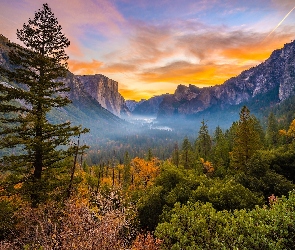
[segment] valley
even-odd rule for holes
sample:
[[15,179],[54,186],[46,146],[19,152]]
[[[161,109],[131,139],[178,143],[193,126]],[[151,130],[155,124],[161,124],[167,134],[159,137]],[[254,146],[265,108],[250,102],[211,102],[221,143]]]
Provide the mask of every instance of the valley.
[[[282,48],[274,50],[269,57],[258,65],[242,71],[219,85],[200,87],[198,83],[192,84],[191,76],[201,81],[203,72],[208,77],[217,70],[211,61],[203,53],[198,53],[198,68],[192,75],[187,68],[183,72],[179,68],[193,65],[192,57],[196,43],[191,43],[184,57],[192,61],[170,61],[173,54],[168,48],[160,51],[152,41],[159,39],[161,45],[165,43],[174,28],[141,27],[147,34],[139,32],[135,27],[106,2],[102,2],[104,14],[110,12],[120,21],[120,29],[110,32],[116,23],[108,24],[103,14],[98,18],[113,39],[107,46],[114,46],[118,39],[122,47],[128,45],[127,41],[120,40],[121,28],[128,23],[128,32],[134,53],[118,51],[104,54],[104,61],[80,62],[75,59],[71,61],[71,66],[80,72],[92,64],[91,72],[101,70],[112,75],[123,74],[130,82],[122,84],[99,72],[92,74],[75,74],[68,69],[66,49],[71,45],[48,4],[44,4],[27,23],[16,34],[22,45],[10,41],[5,35],[0,35],[0,249],[128,249],[132,250],[231,249],[294,249],[295,233],[295,40],[285,44]],[[147,89],[141,93],[152,97],[139,100],[125,100],[123,94],[135,94],[134,79],[144,79],[149,86],[159,81],[178,79],[183,73],[183,80],[176,83],[174,93],[154,94],[159,92]],[[218,46],[227,47],[223,52],[228,58],[221,68],[228,69],[229,58],[239,53],[246,58],[254,56],[248,50],[241,53],[236,47],[227,48],[228,38],[216,37],[213,44],[208,43],[205,34],[199,41],[221,56]],[[178,47],[184,49],[192,37],[179,31],[174,39]],[[139,64],[155,65],[155,55],[165,58],[160,63],[171,63],[139,71]],[[97,35],[87,46],[99,40],[98,47],[110,38]],[[193,29],[196,19],[189,18],[181,27]],[[73,56],[82,55],[74,40]],[[145,50],[144,54],[137,59],[135,51]],[[238,36],[232,39],[237,42],[242,33],[232,32]],[[136,46],[136,39],[140,39],[140,46]],[[118,55],[119,60],[109,64]],[[83,29],[91,29],[86,24]],[[295,6],[281,22],[293,11]],[[278,28],[279,24],[266,38]],[[171,75],[165,75],[168,69]]]

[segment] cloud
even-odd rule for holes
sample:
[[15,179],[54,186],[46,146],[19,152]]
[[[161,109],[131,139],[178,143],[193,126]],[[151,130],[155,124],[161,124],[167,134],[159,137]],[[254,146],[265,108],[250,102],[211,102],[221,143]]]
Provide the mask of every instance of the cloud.
[[124,96],[126,100],[131,100],[131,99],[135,100],[139,100],[143,98],[143,94],[137,90],[130,89],[126,88],[120,88],[119,90],[120,94]]
[[[72,42],[66,53],[70,54],[69,69],[76,74],[94,74],[101,73],[115,78],[119,85],[126,84],[120,90],[124,96],[133,96],[137,99],[162,92],[172,91],[176,84],[196,84],[200,86],[205,86],[223,83],[227,79],[238,74],[242,71],[258,64],[267,58],[273,50],[281,47],[285,43],[293,39],[294,28],[286,24],[292,25],[292,16],[268,37],[269,33],[295,5],[294,0],[263,0],[259,1],[215,0],[184,0],[167,1],[145,0],[74,0],[70,1],[56,0],[47,0],[49,5],[63,28],[63,32]],[[34,12],[42,7],[43,0],[10,0],[1,2],[0,17],[0,31],[14,42],[16,29],[21,28],[23,23],[34,17]],[[255,20],[250,19],[255,16]]]
[[[69,1],[53,0],[48,0],[47,2],[63,28],[66,35],[74,37],[85,35],[86,32],[92,31],[108,37],[120,34],[121,25],[125,23],[125,19],[112,1],[104,0],[73,0]],[[42,8],[43,0],[13,0],[1,2],[0,18],[10,19],[11,26],[15,33],[17,28],[20,28],[23,23],[28,21],[29,18],[33,18],[35,12]],[[10,23],[6,19],[5,24]],[[2,28],[1,23],[0,26]]]
[[95,60],[90,61],[92,62],[84,62],[72,60],[69,60],[68,62],[69,66],[69,70],[73,73],[74,73],[78,75],[91,75],[98,74],[100,71],[100,69],[103,64],[102,62]]
[[[51,8],[58,18],[62,21],[64,26],[67,26],[68,29],[78,30],[83,33],[90,29],[102,32],[105,36],[109,36],[111,34],[120,32],[120,23],[124,22],[125,20],[121,13],[117,10],[115,5],[111,1],[105,0],[73,0],[69,3],[68,1],[53,0],[49,0],[48,3]],[[43,0],[26,0],[32,3],[38,2],[43,3]]]
[[225,49],[221,52],[224,57],[230,59],[235,59],[239,62],[241,63],[247,61],[253,61],[260,62],[266,59],[270,56],[274,49],[274,48],[278,48],[282,47],[282,41],[290,41],[293,37],[293,35],[289,33],[289,34],[285,33],[287,34],[277,34],[276,36],[269,39],[265,39],[265,38],[261,41],[255,39],[241,46],[231,47]]
[[[150,94],[146,89],[157,89],[153,94],[160,94],[159,89],[164,86],[171,92],[175,85],[180,84],[195,84],[199,86],[211,86],[217,84],[221,84],[228,79],[241,73],[242,71],[258,64],[269,57],[274,49],[282,47],[285,42],[289,42],[293,37],[292,29],[275,32],[272,37],[265,39],[268,33],[257,32],[253,30],[239,27],[235,28],[230,28],[226,26],[210,26],[200,22],[199,20],[175,20],[174,22],[155,25],[142,22],[133,25],[133,30],[130,31],[131,37],[124,45],[121,50],[116,50],[106,55],[105,59],[110,61],[100,68],[100,72],[105,73],[128,73],[128,77],[121,77],[119,84],[129,82],[128,78],[131,74],[132,82],[129,87],[125,87],[120,90],[123,95],[129,98],[139,99]],[[162,93],[168,92],[163,87]],[[140,83],[140,86],[134,86]]]
[[120,87],[119,90],[119,92],[123,95],[126,100],[136,100],[138,101],[142,99],[148,99],[152,96],[162,94],[164,93],[160,90],[156,88],[153,89],[155,90],[143,90],[139,88],[137,89],[133,89],[126,87]]
[[200,86],[211,86],[216,84],[220,84],[229,78],[240,73],[242,71],[248,68],[247,66],[239,66],[233,67],[233,65],[228,65],[226,64],[222,65],[218,65],[213,63],[207,64],[193,64],[182,61],[178,61],[164,67],[157,68],[144,72],[139,75],[141,81],[153,83],[158,82],[169,82],[175,84],[196,84]]
[[136,65],[119,63],[113,63],[115,64],[105,65],[105,66],[101,68],[101,72],[104,73],[119,73],[130,72],[134,72],[138,67]]
[[267,34],[263,34],[241,30],[237,31],[232,31],[220,29],[213,32],[211,31],[198,34],[190,34],[178,37],[177,41],[173,50],[178,51],[189,57],[194,57],[197,61],[193,63],[188,60],[178,61],[171,62],[163,66],[148,68],[139,73],[140,80],[148,83],[161,82],[169,82],[175,84],[196,84],[200,86],[206,86],[210,85],[221,84],[230,77],[240,74],[242,71],[258,64],[269,57],[273,50],[283,46],[282,41],[290,41],[292,37],[292,33],[278,34],[267,40],[264,39]]
[[78,58],[82,58],[84,56],[81,46],[80,47],[79,43],[76,38],[72,37],[67,38],[70,40],[70,45],[66,50],[68,54],[72,54],[70,55]]
[[164,60],[178,56],[179,50],[177,43],[178,39],[184,35],[184,34],[194,32],[199,29],[203,30],[207,28],[207,26],[196,20],[189,20],[187,21],[181,20],[173,21],[168,23],[158,24],[151,24],[144,22],[137,22],[130,25],[130,33],[129,38],[122,48],[113,51],[105,55],[106,60],[120,61],[120,63],[145,67],[145,66],[159,63]]
[[154,63],[158,61],[162,58],[169,57],[173,52],[173,37],[169,26],[157,25],[149,25],[145,23],[140,23],[140,22],[133,25],[133,33],[130,37],[128,47],[124,49],[123,60],[133,64],[150,63]]

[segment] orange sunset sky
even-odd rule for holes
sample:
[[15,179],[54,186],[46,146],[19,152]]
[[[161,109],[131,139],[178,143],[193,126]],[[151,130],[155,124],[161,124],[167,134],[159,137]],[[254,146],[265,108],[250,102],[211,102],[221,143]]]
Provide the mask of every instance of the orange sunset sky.
[[[119,92],[127,99],[138,100],[165,93],[173,93],[178,84],[194,84],[201,87],[221,84],[230,77],[238,75],[242,71],[258,64],[268,58],[273,50],[281,48],[284,44],[294,39],[295,35],[295,0],[156,0],[48,0],[47,2],[57,18],[71,44],[67,51],[69,57],[69,69],[76,74],[103,74],[119,83]],[[41,8],[44,1],[36,0],[0,0],[0,33],[16,43],[16,30],[22,28],[23,23],[34,17],[34,12]]]

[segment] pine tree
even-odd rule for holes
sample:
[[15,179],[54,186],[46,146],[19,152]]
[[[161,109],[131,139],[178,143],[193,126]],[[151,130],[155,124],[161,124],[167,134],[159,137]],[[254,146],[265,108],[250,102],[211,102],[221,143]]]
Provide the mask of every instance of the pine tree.
[[221,128],[219,126],[217,127],[216,128],[214,133],[213,140],[214,144],[212,150],[213,164],[218,167],[221,166],[225,166],[226,168],[229,164],[229,143],[224,134]]
[[153,155],[152,150],[150,147],[148,150],[147,161],[151,161],[153,159]]
[[266,133],[266,141],[268,146],[271,147],[277,146],[279,141],[279,134],[278,123],[275,116],[273,112],[271,112],[268,117]]
[[174,148],[172,156],[172,163],[176,166],[178,167],[179,165],[179,152],[178,143],[176,142],[174,146]]
[[240,117],[239,122],[236,129],[236,133],[234,139],[233,149],[232,156],[232,163],[235,169],[244,169],[249,160],[257,150],[262,148],[262,144],[260,138],[260,132],[257,128],[257,120],[254,116],[250,115],[249,109],[245,105],[240,112]]
[[18,154],[5,156],[2,160],[2,166],[9,167],[10,173],[21,173],[24,182],[28,182],[32,179],[33,186],[30,190],[33,205],[36,205],[40,199],[39,189],[41,188],[42,180],[42,172],[56,166],[59,162],[67,157],[72,151],[67,147],[71,136],[79,135],[82,132],[80,127],[72,127],[70,122],[58,124],[53,124],[48,121],[47,116],[48,112],[54,108],[63,107],[71,102],[64,94],[70,90],[57,78],[66,76],[67,70],[67,62],[68,57],[65,52],[65,48],[69,47],[70,42],[61,31],[62,29],[48,5],[43,3],[43,8],[37,11],[33,20],[29,19],[28,24],[24,24],[22,30],[17,30],[17,38],[26,46],[24,48],[16,44],[8,43],[11,48],[9,55],[9,60],[13,69],[9,70],[2,67],[0,71],[10,82],[16,83],[13,88],[8,85],[0,84],[0,109],[1,121],[3,125],[0,130],[1,140],[0,148],[18,148]]
[[198,157],[208,160],[210,153],[212,145],[211,138],[208,131],[208,127],[205,121],[203,120],[202,119],[201,126],[198,133],[198,137],[195,143],[196,147],[196,150]]
[[181,157],[180,159],[182,164],[186,169],[193,168],[195,160],[195,159],[192,146],[188,138],[186,136],[182,144]]

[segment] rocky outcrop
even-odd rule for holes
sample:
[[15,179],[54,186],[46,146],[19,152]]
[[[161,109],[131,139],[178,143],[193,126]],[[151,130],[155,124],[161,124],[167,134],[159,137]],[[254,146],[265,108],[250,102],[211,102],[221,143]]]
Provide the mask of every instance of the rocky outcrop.
[[237,105],[244,102],[250,101],[259,96],[259,97],[263,98],[268,95],[269,101],[274,103],[282,101],[295,94],[295,42],[291,42],[280,49],[273,52],[269,59],[257,66],[243,72],[239,76],[231,78],[221,85],[204,88],[199,88],[193,85],[185,86],[180,84],[173,95],[165,96],[159,107],[158,118],[170,117],[176,114],[179,115],[185,115],[196,114],[209,108],[216,105],[221,108],[230,105]]
[[130,112],[123,97],[118,91],[118,82],[115,81],[105,76],[100,74],[95,74],[97,75],[93,75],[73,76],[80,84],[84,91],[94,98],[96,100],[105,108],[114,114],[118,116],[125,115]]
[[136,115],[151,116],[157,116],[157,114],[159,110],[159,106],[162,102],[164,98],[167,94],[162,95],[156,96],[155,96],[147,100],[145,100],[138,104],[135,108],[132,113]]
[[146,101],[146,99],[141,99],[140,101],[130,100],[126,100],[126,105],[130,111],[131,112],[133,112],[136,107],[142,103]]

